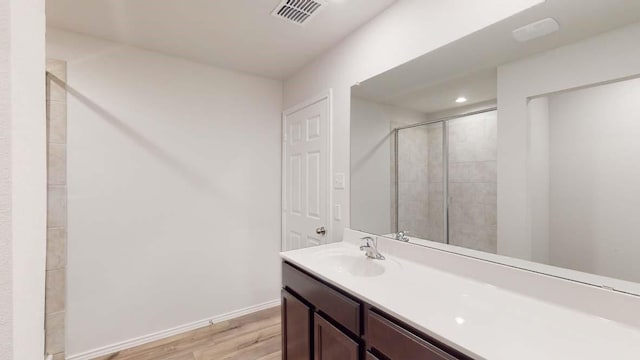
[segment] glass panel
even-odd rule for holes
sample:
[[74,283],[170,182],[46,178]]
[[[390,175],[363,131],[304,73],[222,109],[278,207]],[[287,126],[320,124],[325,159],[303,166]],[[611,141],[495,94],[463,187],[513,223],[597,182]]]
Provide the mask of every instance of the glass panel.
[[443,183],[444,176],[443,165],[443,123],[435,123],[427,125],[404,129],[398,131],[397,158],[397,191],[398,197],[395,203],[397,207],[397,231],[409,231],[409,237],[441,242],[445,242]]
[[484,113],[451,120],[447,122],[448,143],[448,170],[449,218],[448,223],[450,244],[493,253],[497,253],[497,170],[496,166],[497,152],[497,111]]

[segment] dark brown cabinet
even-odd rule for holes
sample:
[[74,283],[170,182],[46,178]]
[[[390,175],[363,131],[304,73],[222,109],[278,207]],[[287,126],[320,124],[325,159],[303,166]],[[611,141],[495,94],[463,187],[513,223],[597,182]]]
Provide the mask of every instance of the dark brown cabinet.
[[310,308],[294,296],[285,290],[282,290],[282,319],[283,359],[311,360],[312,336],[311,330],[312,322],[312,312]]
[[378,353],[383,354],[386,358],[393,359],[410,359],[433,360],[455,360],[456,358],[430,343],[424,340],[407,330],[370,310],[369,309],[367,317],[367,328],[366,332],[369,347]]
[[283,352],[283,360],[468,360],[472,359],[453,348],[446,346],[349,294],[328,284],[291,264],[284,262],[283,267],[282,312]]
[[367,360],[381,360],[379,359],[369,352],[367,352],[365,358]]
[[359,344],[326,320],[320,315],[316,313],[314,316],[314,360],[334,360],[338,359],[345,360],[359,360]]
[[328,286],[312,276],[301,271],[289,264],[283,263],[283,287],[293,292],[313,305],[316,312],[321,312],[337,322],[354,334],[360,336],[360,322],[361,304],[360,302],[341,292]]

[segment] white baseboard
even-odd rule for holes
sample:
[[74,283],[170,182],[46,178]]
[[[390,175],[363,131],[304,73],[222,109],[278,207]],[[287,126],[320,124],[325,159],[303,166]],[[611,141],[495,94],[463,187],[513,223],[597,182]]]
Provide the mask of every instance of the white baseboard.
[[276,299],[271,301],[241,309],[179,326],[150,334],[113,344],[102,347],[78,354],[71,355],[65,358],[68,360],[87,360],[106,355],[162,339],[204,327],[209,326],[211,322],[216,323],[228,320],[266,309],[280,305],[280,299]]

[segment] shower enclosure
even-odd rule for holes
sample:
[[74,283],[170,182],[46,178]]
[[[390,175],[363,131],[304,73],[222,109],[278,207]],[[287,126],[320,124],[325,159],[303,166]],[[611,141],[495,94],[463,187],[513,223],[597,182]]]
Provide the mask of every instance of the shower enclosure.
[[493,253],[497,252],[497,205],[496,182],[497,112],[495,108],[484,110],[393,129],[392,185],[392,224],[395,231],[408,231],[410,237],[456,245]]

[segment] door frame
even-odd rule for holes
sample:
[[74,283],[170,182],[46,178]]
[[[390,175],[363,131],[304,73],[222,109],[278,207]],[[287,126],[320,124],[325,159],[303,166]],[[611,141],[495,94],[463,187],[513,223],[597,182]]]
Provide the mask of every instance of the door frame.
[[289,250],[286,247],[286,216],[287,208],[286,195],[287,185],[286,181],[287,177],[286,145],[287,127],[287,120],[288,116],[309,106],[313,105],[326,99],[327,112],[328,116],[327,121],[327,134],[325,144],[326,154],[327,158],[325,171],[326,173],[326,182],[327,200],[325,205],[327,218],[326,223],[325,243],[331,243],[333,238],[332,230],[333,228],[333,218],[331,209],[333,204],[332,181],[333,161],[332,157],[333,153],[332,148],[333,140],[333,116],[332,89],[331,88],[322,92],[283,111],[282,115],[281,128],[282,155],[281,156],[281,251]]

